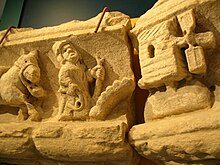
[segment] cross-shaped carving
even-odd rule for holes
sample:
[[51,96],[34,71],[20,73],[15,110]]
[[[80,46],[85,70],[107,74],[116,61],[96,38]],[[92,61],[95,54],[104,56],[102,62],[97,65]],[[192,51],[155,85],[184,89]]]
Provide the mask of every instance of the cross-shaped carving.
[[[141,88],[146,89],[154,88],[159,87],[163,85],[172,86],[177,81],[179,81],[187,77],[190,73],[195,74],[205,74],[207,68],[203,49],[211,48],[215,48],[215,38],[213,32],[195,33],[196,23],[195,16],[192,9],[177,16],[177,20],[176,18],[163,22],[160,24],[155,26],[151,29],[142,33],[138,36],[139,44],[139,54],[142,76],[138,83]],[[181,51],[182,47],[186,49],[184,55]],[[180,27],[177,26],[179,22]]]
[[204,52],[203,48],[214,48],[216,44],[215,43],[215,38],[213,32],[195,33],[196,23],[195,17],[193,11],[193,9],[182,14],[177,16],[178,20],[184,36],[183,37],[183,42],[178,43],[179,47],[184,46],[182,45],[188,44],[189,48],[185,50],[185,53],[187,61],[189,72],[193,73],[194,74],[205,74],[207,68],[205,60]]

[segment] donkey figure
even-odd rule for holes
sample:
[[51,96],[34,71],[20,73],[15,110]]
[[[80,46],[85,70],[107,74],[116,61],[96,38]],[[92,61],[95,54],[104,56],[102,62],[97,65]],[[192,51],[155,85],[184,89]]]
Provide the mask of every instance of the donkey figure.
[[22,54],[8,71],[2,74],[0,78],[0,105],[6,105],[10,106],[17,107],[19,108],[18,117],[19,120],[25,120],[29,118],[32,121],[40,121],[41,117],[39,113],[32,103],[35,100],[44,96],[44,92],[43,87],[39,86],[40,78],[40,69],[38,65],[38,51],[32,51],[27,54]]

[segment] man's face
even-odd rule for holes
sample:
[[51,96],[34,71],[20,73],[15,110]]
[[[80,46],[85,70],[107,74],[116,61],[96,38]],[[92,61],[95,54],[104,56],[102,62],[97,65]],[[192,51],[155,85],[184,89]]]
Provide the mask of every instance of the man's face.
[[62,52],[63,57],[66,61],[73,62],[71,63],[76,64],[79,60],[79,55],[77,51],[72,47],[70,46],[72,45],[68,44],[63,46],[61,52],[62,50],[61,54]]

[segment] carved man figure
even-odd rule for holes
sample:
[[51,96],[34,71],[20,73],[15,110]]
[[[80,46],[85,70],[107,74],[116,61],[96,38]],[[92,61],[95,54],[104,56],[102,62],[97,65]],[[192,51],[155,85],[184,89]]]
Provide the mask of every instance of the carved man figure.
[[[89,82],[92,82],[94,78],[98,81],[104,81],[104,68],[97,62],[98,65],[91,69],[87,69],[83,62],[82,58],[79,52],[70,42],[64,40],[62,41],[57,41],[53,46],[53,51],[57,57],[57,59],[61,64],[61,66],[58,77],[59,77],[59,83],[60,87],[59,91],[61,94],[61,99],[59,103],[58,118],[60,120],[85,120],[88,115],[92,102],[92,97],[89,92]],[[94,88],[101,88],[101,85],[99,85]]]

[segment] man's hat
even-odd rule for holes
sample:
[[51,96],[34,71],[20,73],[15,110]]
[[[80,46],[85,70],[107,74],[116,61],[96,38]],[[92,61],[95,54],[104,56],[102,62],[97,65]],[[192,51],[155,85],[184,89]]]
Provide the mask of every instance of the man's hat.
[[66,45],[69,44],[71,44],[66,40],[61,40],[63,41],[59,41],[55,42],[55,43],[52,48],[52,49],[56,56],[58,56],[61,52],[61,48]]

